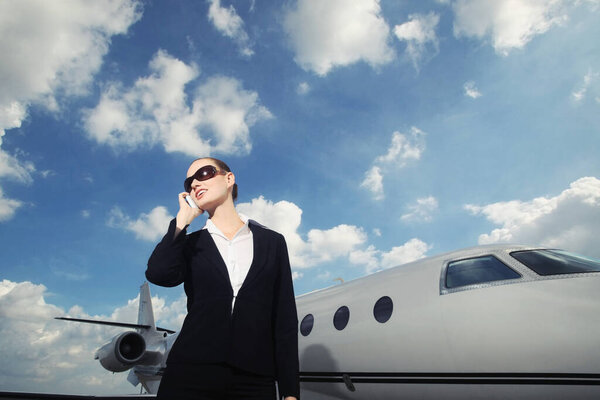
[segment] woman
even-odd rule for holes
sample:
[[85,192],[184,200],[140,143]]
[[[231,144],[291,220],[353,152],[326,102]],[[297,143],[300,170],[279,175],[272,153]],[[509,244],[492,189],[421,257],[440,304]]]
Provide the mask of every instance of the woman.
[[[224,162],[213,158],[200,158],[190,165],[184,185],[186,191],[179,194],[179,210],[175,219],[171,221],[168,231],[149,259],[146,277],[152,283],[163,286],[175,286],[183,283],[187,298],[187,315],[180,333],[168,356],[167,367],[158,392],[158,398],[179,400],[190,399],[275,399],[275,380],[281,396],[288,400],[299,399],[297,316],[287,249],[283,236],[256,223],[237,213],[233,204],[238,195],[235,176]],[[186,229],[193,220],[206,211],[209,217],[204,229],[187,235]],[[186,202],[191,199],[198,208],[194,208]]]

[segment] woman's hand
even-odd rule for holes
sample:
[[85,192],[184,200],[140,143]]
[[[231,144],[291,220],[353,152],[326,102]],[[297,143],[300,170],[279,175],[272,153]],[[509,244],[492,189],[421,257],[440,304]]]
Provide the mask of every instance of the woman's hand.
[[186,192],[182,192],[178,194],[179,207],[180,207],[176,217],[176,226],[177,228],[176,235],[187,226],[197,217],[202,214],[204,210],[197,208],[193,208],[187,203],[186,198],[188,196],[192,196]]

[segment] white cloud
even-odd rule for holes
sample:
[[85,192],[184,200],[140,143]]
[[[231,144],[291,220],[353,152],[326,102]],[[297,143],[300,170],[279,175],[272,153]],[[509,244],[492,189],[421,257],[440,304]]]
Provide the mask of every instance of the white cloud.
[[[241,203],[237,205],[237,210],[252,219],[284,235],[287,243],[292,269],[308,268],[337,259],[347,258],[351,264],[363,266],[367,273],[416,260],[422,258],[431,247],[418,239],[412,239],[401,246],[395,247],[388,252],[377,250],[373,245],[369,245],[365,248],[361,249],[367,241],[367,235],[362,228],[350,225],[342,224],[326,230],[311,229],[306,236],[306,241],[298,232],[301,222],[302,211],[296,204],[286,201],[274,203],[260,196],[249,203]],[[325,279],[331,277],[328,271],[325,276],[319,278]]]
[[381,252],[376,249],[374,245],[370,245],[365,249],[359,249],[352,252],[349,257],[349,260],[352,264],[364,266],[367,273],[374,272],[380,268],[380,261],[379,256]]
[[301,222],[302,211],[296,204],[286,201],[281,201],[274,203],[261,196],[248,203],[241,203],[237,205],[237,210],[252,219],[284,235],[287,243],[292,268],[306,268],[341,257],[345,257],[359,245],[366,241],[366,235],[360,227],[342,224],[327,230],[312,229],[308,232],[306,241],[298,232]]
[[297,89],[297,93],[301,95],[305,95],[306,94],[310,91],[310,87],[308,83],[306,82],[302,82],[298,85]]
[[227,154],[237,153],[246,154],[252,149],[248,129],[260,120],[272,118],[271,113],[264,107],[259,105],[257,93],[244,90],[237,79],[221,76],[211,77],[193,91],[192,106],[187,105],[186,87],[200,75],[196,65],[188,65],[161,50],[155,54],[150,63],[151,75],[137,80],[131,89],[123,89],[120,84],[110,83],[104,91],[98,106],[84,112],[84,123],[89,136],[98,142],[119,149],[133,150],[142,146],[150,147],[161,143],[167,152],[180,152],[193,156],[215,152]]
[[391,250],[386,252],[378,250],[372,245],[364,250],[357,250],[352,252],[349,259],[352,264],[364,266],[368,274],[382,269],[386,269],[418,260],[426,256],[427,251],[431,249],[431,246],[417,238],[413,238],[402,245],[393,247]]
[[107,224],[112,227],[126,230],[135,233],[137,239],[155,242],[161,238],[166,233],[169,223],[174,217],[170,215],[165,207],[161,206],[157,206],[147,214],[143,213],[135,220],[124,214],[122,210],[118,207],[114,207],[110,212]]
[[422,60],[429,53],[431,57],[438,53],[439,49],[438,41],[435,30],[439,21],[439,15],[432,12],[426,15],[414,14],[409,15],[409,21],[399,25],[395,25],[394,32],[398,40],[406,42],[406,53],[411,60],[415,69],[418,70]]
[[406,134],[397,131],[392,134],[392,142],[386,154],[377,158],[376,163],[392,163],[402,167],[406,166],[409,161],[413,161],[419,160],[425,149],[425,133],[416,127],[411,127],[410,132]]
[[251,47],[249,42],[249,38],[244,28],[244,23],[240,16],[236,12],[235,8],[231,5],[227,8],[221,7],[220,0],[210,0],[210,5],[208,13],[209,22],[212,22],[216,29],[224,35],[234,40],[240,49],[241,54],[248,56],[252,56],[254,52]]
[[22,206],[23,204],[21,201],[4,197],[4,194],[0,186],[0,222],[6,221],[12,218],[16,212],[16,210]]
[[350,4],[344,0],[299,0],[295,8],[288,11],[284,18],[284,27],[289,37],[295,56],[296,62],[303,68],[323,76],[335,67],[349,65],[362,60],[373,66],[378,66],[390,62],[394,57],[394,52],[388,43],[389,27],[381,15],[379,0],[355,0]]
[[514,200],[506,202],[500,202],[482,206],[466,205],[465,209],[475,215],[482,215],[495,224],[500,226],[488,234],[479,235],[479,243],[484,244],[502,242],[510,242],[563,248],[596,257],[600,256],[596,239],[600,231],[600,180],[594,177],[583,177],[571,183],[570,187],[557,196],[551,197],[539,197],[529,201]]
[[240,212],[263,225],[280,233],[285,237],[289,252],[291,265],[295,267],[304,264],[299,254],[304,251],[305,244],[297,230],[300,228],[302,211],[296,204],[284,200],[274,203],[261,196],[258,198],[252,199],[250,203],[241,203],[237,204],[236,209]]
[[27,107],[31,104],[38,104],[54,111],[58,106],[57,94],[78,95],[86,92],[94,74],[99,70],[103,56],[107,53],[112,35],[125,34],[129,27],[141,17],[140,8],[138,1],[124,0],[100,1],[73,0],[67,3],[51,3],[41,0],[33,1],[6,1],[0,3],[0,15],[4,16],[0,24],[0,54],[4,54],[3,61],[0,65],[0,76],[3,83],[0,95],[0,129],[18,127],[26,114]]
[[425,257],[426,252],[432,247],[419,239],[413,238],[401,246],[394,247],[388,252],[384,252],[381,256],[381,264],[384,269],[390,268],[399,265],[408,263]]
[[[35,170],[34,164],[30,162],[21,160],[18,156],[10,154],[2,149],[3,138],[5,134],[4,128],[20,127],[21,122],[20,118],[24,118],[24,109],[22,114],[9,110],[4,112],[0,111],[0,178],[13,180],[25,184],[29,184],[33,181],[32,174]],[[21,201],[5,197],[2,189],[0,186],[0,222],[6,221],[12,218],[16,212],[23,204]],[[19,107],[15,102],[12,106]],[[9,116],[12,111],[15,115]]]
[[26,184],[32,183],[32,178],[31,174],[36,171],[33,163],[19,159],[16,155],[12,155],[1,149],[4,134],[4,131],[0,131],[0,178],[7,178]]
[[409,212],[401,216],[401,219],[405,221],[410,221],[429,222],[433,219],[432,214],[437,211],[438,207],[438,202],[436,198],[432,196],[417,199],[416,203],[408,206]]
[[[138,298],[130,300],[124,305],[114,310],[110,316],[97,315],[91,316],[78,306],[74,306],[66,312],[61,308],[47,302],[49,294],[45,286],[27,282],[14,282],[4,279],[0,284],[0,317],[2,321],[0,328],[0,359],[11,361],[0,363],[0,386],[3,390],[16,391],[36,392],[101,394],[105,395],[112,394],[139,393],[139,388],[134,387],[126,381],[126,373],[114,374],[103,369],[97,360],[93,359],[95,351],[117,334],[127,329],[55,320],[54,317],[66,315],[77,318],[107,320],[132,323],[137,321]],[[156,319],[161,326],[175,330],[180,329],[185,313],[185,295],[168,305],[163,298],[152,297]]]
[[115,0],[95,1],[77,0],[57,3],[40,0],[0,2],[0,52],[3,56],[0,66],[0,80],[2,87],[0,94],[0,178],[9,177],[24,183],[31,182],[31,173],[35,171],[33,163],[22,160],[2,149],[2,138],[7,130],[20,127],[28,114],[28,108],[34,104],[52,112],[59,111],[61,97],[85,94],[95,73],[97,73],[108,50],[112,36],[126,33],[129,27],[141,17],[139,2],[132,0]]
[[356,247],[366,241],[367,236],[361,228],[354,226],[342,224],[330,229],[326,230],[313,229],[308,232],[308,263],[313,265],[332,260],[336,258],[346,256]]
[[455,13],[454,31],[455,37],[474,37],[478,39],[491,38],[492,45],[497,53],[507,56],[511,50],[522,48],[536,36],[544,33],[554,26],[565,22],[568,18],[566,6],[570,3],[565,0],[499,0],[491,1],[469,0],[458,0],[452,5]]
[[369,190],[372,194],[375,200],[382,200],[384,197],[383,176],[383,167],[388,167],[403,168],[411,161],[419,160],[425,149],[425,132],[415,127],[411,127],[410,132],[405,134],[397,131],[393,133],[391,143],[385,155],[377,157],[373,165],[365,174],[365,178],[360,186]]
[[5,99],[6,104],[0,104],[0,139],[5,133],[5,129],[19,128],[27,115],[27,110],[25,106],[21,103],[17,101],[12,101],[9,99]]
[[[3,322],[0,328],[0,358],[11,361],[0,365],[0,386],[5,390],[73,393],[74,388],[81,392],[96,393],[109,391],[134,392],[134,388],[126,382],[123,375],[118,376],[124,382],[118,382],[93,359],[94,351],[111,338],[118,331],[100,326],[70,323],[54,320],[53,317],[65,315],[65,311],[45,301],[46,287],[28,282],[17,283],[6,280],[0,282],[0,315]],[[80,308],[74,307],[70,312],[73,316],[87,318]],[[102,385],[96,385],[90,381],[90,376]]]
[[304,274],[297,271],[293,271],[292,274],[292,280],[297,280],[303,277],[304,275]]
[[583,101],[586,96],[588,90],[594,81],[595,81],[600,77],[600,73],[595,72],[590,69],[583,79],[583,82],[579,89],[572,92],[572,97],[575,102],[579,102]]
[[482,96],[481,92],[478,89],[473,81],[469,81],[464,84],[464,94],[469,97],[475,99]]
[[384,197],[383,176],[381,172],[381,168],[377,166],[373,166],[372,168],[365,173],[365,177],[359,186],[365,188],[370,191],[373,196],[374,200],[383,200]]

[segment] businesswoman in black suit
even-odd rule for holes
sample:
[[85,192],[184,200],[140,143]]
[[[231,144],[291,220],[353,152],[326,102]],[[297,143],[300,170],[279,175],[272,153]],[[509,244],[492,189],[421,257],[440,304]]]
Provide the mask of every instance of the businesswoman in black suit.
[[[170,352],[157,397],[161,399],[183,400],[188,399],[239,399],[272,400],[276,398],[275,381],[278,386],[280,397],[289,400],[299,399],[297,316],[287,249],[283,236],[256,223],[237,213],[234,204],[237,194],[235,176],[224,162],[213,158],[203,158],[194,161],[188,169],[184,192],[178,194],[179,210],[175,219],[171,221],[168,231],[151,255],[146,272],[147,279],[154,284],[171,287],[183,283],[187,298],[187,315],[180,333]],[[187,235],[186,230],[190,223],[203,212],[208,212],[209,218],[204,229]],[[189,196],[198,208],[192,208],[187,202]]]

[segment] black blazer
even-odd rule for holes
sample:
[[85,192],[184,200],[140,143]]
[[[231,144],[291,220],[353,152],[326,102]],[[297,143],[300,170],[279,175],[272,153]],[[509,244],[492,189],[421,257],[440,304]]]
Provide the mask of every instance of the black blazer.
[[168,231],[151,255],[146,272],[147,279],[154,284],[171,287],[183,283],[187,298],[187,315],[180,333],[169,354],[167,364],[227,363],[235,367],[259,374],[272,376],[278,381],[279,395],[299,397],[298,328],[298,321],[287,248],[284,237],[250,220],[249,226],[253,234],[254,256],[247,276],[238,294],[232,311],[233,292],[226,266],[209,232],[205,229],[187,235],[185,230],[173,240],[176,224],[174,219],[170,224]]

